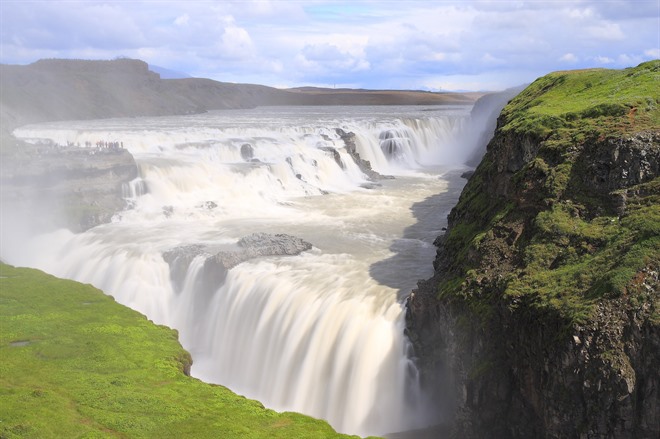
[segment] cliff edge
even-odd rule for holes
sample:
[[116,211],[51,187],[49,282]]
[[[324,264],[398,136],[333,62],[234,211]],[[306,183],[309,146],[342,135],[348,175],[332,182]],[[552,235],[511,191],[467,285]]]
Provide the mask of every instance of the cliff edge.
[[439,415],[450,416],[456,437],[512,437],[653,438],[660,436],[660,281],[660,61],[656,60],[623,71],[599,69],[553,73],[536,80],[503,109],[486,153],[450,215],[447,233],[438,238],[434,277],[421,283],[407,300],[407,332],[413,344],[426,386],[433,389]]

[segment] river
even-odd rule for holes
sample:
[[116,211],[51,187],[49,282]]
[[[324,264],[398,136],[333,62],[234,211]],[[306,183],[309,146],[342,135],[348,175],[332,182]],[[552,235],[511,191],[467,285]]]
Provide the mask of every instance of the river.
[[[115,142],[132,152],[141,176],[123,189],[130,209],[116,215],[112,222],[76,235],[65,229],[29,238],[17,246],[4,245],[0,257],[9,263],[39,268],[55,275],[93,284],[122,303],[145,314],[152,321],[178,329],[181,343],[193,355],[192,375],[208,382],[219,383],[277,410],[297,411],[328,420],[337,431],[361,435],[378,435],[423,427],[434,421],[419,384],[409,344],[404,335],[404,299],[419,279],[430,277],[435,250],[432,242],[441,231],[465,181],[459,175],[468,168],[462,164],[471,153],[465,137],[471,106],[384,106],[376,107],[265,107],[249,110],[215,111],[200,115],[62,122],[25,126],[14,133],[25,140],[97,146],[99,142]],[[182,272],[175,275],[162,253],[194,243],[210,251],[235,248],[238,239],[255,232],[294,235],[312,244],[312,249],[297,255],[254,258],[236,265],[216,285],[199,281],[203,259],[194,259]],[[395,177],[371,182],[352,158],[338,129],[354,134],[356,150],[378,173]]]

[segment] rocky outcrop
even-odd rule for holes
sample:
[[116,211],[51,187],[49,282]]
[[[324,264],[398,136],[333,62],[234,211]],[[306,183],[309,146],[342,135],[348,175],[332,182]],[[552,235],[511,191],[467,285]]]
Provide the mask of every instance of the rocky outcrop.
[[100,224],[109,222],[114,214],[127,207],[122,194],[123,187],[138,176],[137,166],[131,154],[123,149],[108,149],[100,150],[88,148],[68,147],[61,147],[53,145],[29,145],[16,140],[7,140],[16,152],[9,157],[5,156],[0,164],[0,195],[4,212],[3,216],[13,214],[27,223],[33,231],[64,227],[76,232],[83,231]]
[[219,250],[209,248],[198,244],[179,246],[163,253],[163,258],[170,266],[171,279],[178,290],[182,288],[187,272],[193,260],[200,257],[203,259],[201,273],[198,277],[198,282],[202,282],[202,291],[214,290],[223,283],[229,269],[243,262],[253,259],[268,256],[291,256],[299,254],[312,248],[312,244],[293,236],[285,234],[271,234],[259,232],[244,237],[237,241],[236,248]]
[[[414,346],[425,387],[432,391],[439,415],[451,417],[454,437],[481,438],[654,438],[660,436],[660,373],[657,365],[660,360],[660,169],[660,132],[656,124],[658,109],[652,78],[660,63],[656,61],[625,71],[560,72],[540,78],[507,105],[498,118],[497,129],[486,154],[450,215],[447,233],[436,240],[435,276],[420,283],[407,300],[407,333]],[[599,87],[614,85],[627,84],[620,93],[640,97],[610,106]],[[635,82],[624,81],[634,74]]]
[[254,148],[248,143],[241,145],[240,152],[241,156],[245,161],[249,161],[253,159],[254,157]]
[[[383,175],[373,170],[369,161],[362,159],[357,151],[357,148],[354,133],[345,131],[340,128],[336,128],[335,130],[344,143],[346,150],[360,169],[370,180],[375,181],[385,179],[392,179],[395,177]],[[338,158],[338,154],[334,156],[337,161]],[[339,165],[343,168],[343,164]],[[339,158],[339,163],[342,161]]]
[[[642,306],[622,300],[598,303],[595,318],[587,324],[566,328],[566,321],[551,313],[541,313],[522,302],[512,312],[510,303],[494,306],[485,325],[474,324],[484,319],[482,314],[460,304],[438,304],[429,293],[433,286],[423,283],[409,302],[408,333],[423,357],[420,361],[427,382],[433,384],[438,411],[454,414],[453,437],[480,438],[572,437],[587,438],[657,438],[660,382],[656,366],[660,360],[660,332],[649,303]],[[649,289],[657,291],[660,286],[655,271],[645,282]]]
[[651,131],[638,133],[630,137],[622,138],[606,139],[602,142],[594,142],[584,149],[581,161],[586,165],[574,174],[575,183],[594,196],[605,194],[602,203],[609,209],[615,208],[619,215],[625,214],[625,207],[628,197],[626,188],[635,187],[660,175],[660,133]]

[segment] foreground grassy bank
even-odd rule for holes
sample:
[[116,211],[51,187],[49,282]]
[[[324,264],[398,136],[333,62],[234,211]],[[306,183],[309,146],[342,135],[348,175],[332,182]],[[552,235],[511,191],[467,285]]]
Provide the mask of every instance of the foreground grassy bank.
[[191,363],[190,355],[178,344],[176,331],[152,323],[142,315],[121,305],[91,286],[56,278],[39,271],[0,264],[0,438],[30,437],[39,438],[109,437],[198,438],[327,438],[348,437],[337,433],[325,422],[295,413],[279,413],[266,409],[258,402],[236,395],[224,387],[206,384],[185,374]]

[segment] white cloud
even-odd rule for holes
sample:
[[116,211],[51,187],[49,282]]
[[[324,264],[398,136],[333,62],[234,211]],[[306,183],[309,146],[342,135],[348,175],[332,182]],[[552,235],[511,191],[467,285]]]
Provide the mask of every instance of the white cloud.
[[338,47],[334,45],[326,43],[318,44],[306,45],[296,57],[297,66],[302,70],[298,74],[307,75],[317,75],[323,77],[332,77],[343,74],[368,70],[370,67],[370,63],[364,59],[342,50]]
[[32,62],[41,57],[89,57],[111,59],[119,55],[142,57],[145,61],[172,69],[221,80],[243,80],[268,84],[304,85],[308,83],[353,84],[367,88],[444,88],[488,88],[518,84],[554,70],[600,66],[627,67],[647,59],[660,58],[660,49],[648,47],[657,39],[657,19],[660,9],[656,1],[638,1],[634,8],[624,1],[573,0],[551,1],[494,1],[474,0],[430,2],[417,0],[377,2],[362,0],[307,0],[285,1],[271,0],[170,2],[154,0],[135,2],[88,0],[84,2],[3,2],[0,17],[0,63]]
[[568,8],[567,11],[567,16],[572,19],[581,20],[586,20],[594,18],[594,13],[593,9],[589,8]]
[[604,22],[591,26],[587,27],[587,31],[588,35],[596,39],[606,41],[614,41],[621,40],[625,38],[625,36],[618,23]]
[[596,56],[592,58],[598,63],[603,64],[610,64],[614,62],[615,61],[611,58],[606,56]]
[[574,63],[578,61],[578,57],[572,53],[566,53],[560,57],[559,60],[560,61],[565,62]]
[[492,64],[502,64],[504,61],[502,59],[494,57],[490,53],[486,53],[481,57],[481,61],[485,63]]
[[271,70],[276,73],[281,73],[284,71],[284,67],[282,63],[278,61],[273,61],[269,63]]
[[642,57],[638,55],[620,54],[616,59],[616,63],[620,66],[635,66],[639,64],[644,61],[643,57]]
[[190,18],[188,14],[187,13],[180,16],[179,16],[174,20],[174,24],[177,26],[184,26],[188,25]]
[[235,26],[228,26],[224,31],[221,38],[220,47],[220,55],[225,58],[240,59],[251,58],[254,54],[254,46],[251,38],[248,32],[243,28]]
[[653,49],[649,49],[644,51],[644,55],[645,55],[648,57],[655,59],[660,58],[660,48],[655,48]]
[[443,61],[447,59],[447,54],[442,52],[431,52],[426,58],[427,60],[432,61]]
[[[434,52],[432,49],[428,51],[428,54],[421,55],[419,59],[423,61],[440,62],[451,63],[460,61],[461,57],[459,53],[445,52]],[[488,53],[485,57],[489,56]]]

